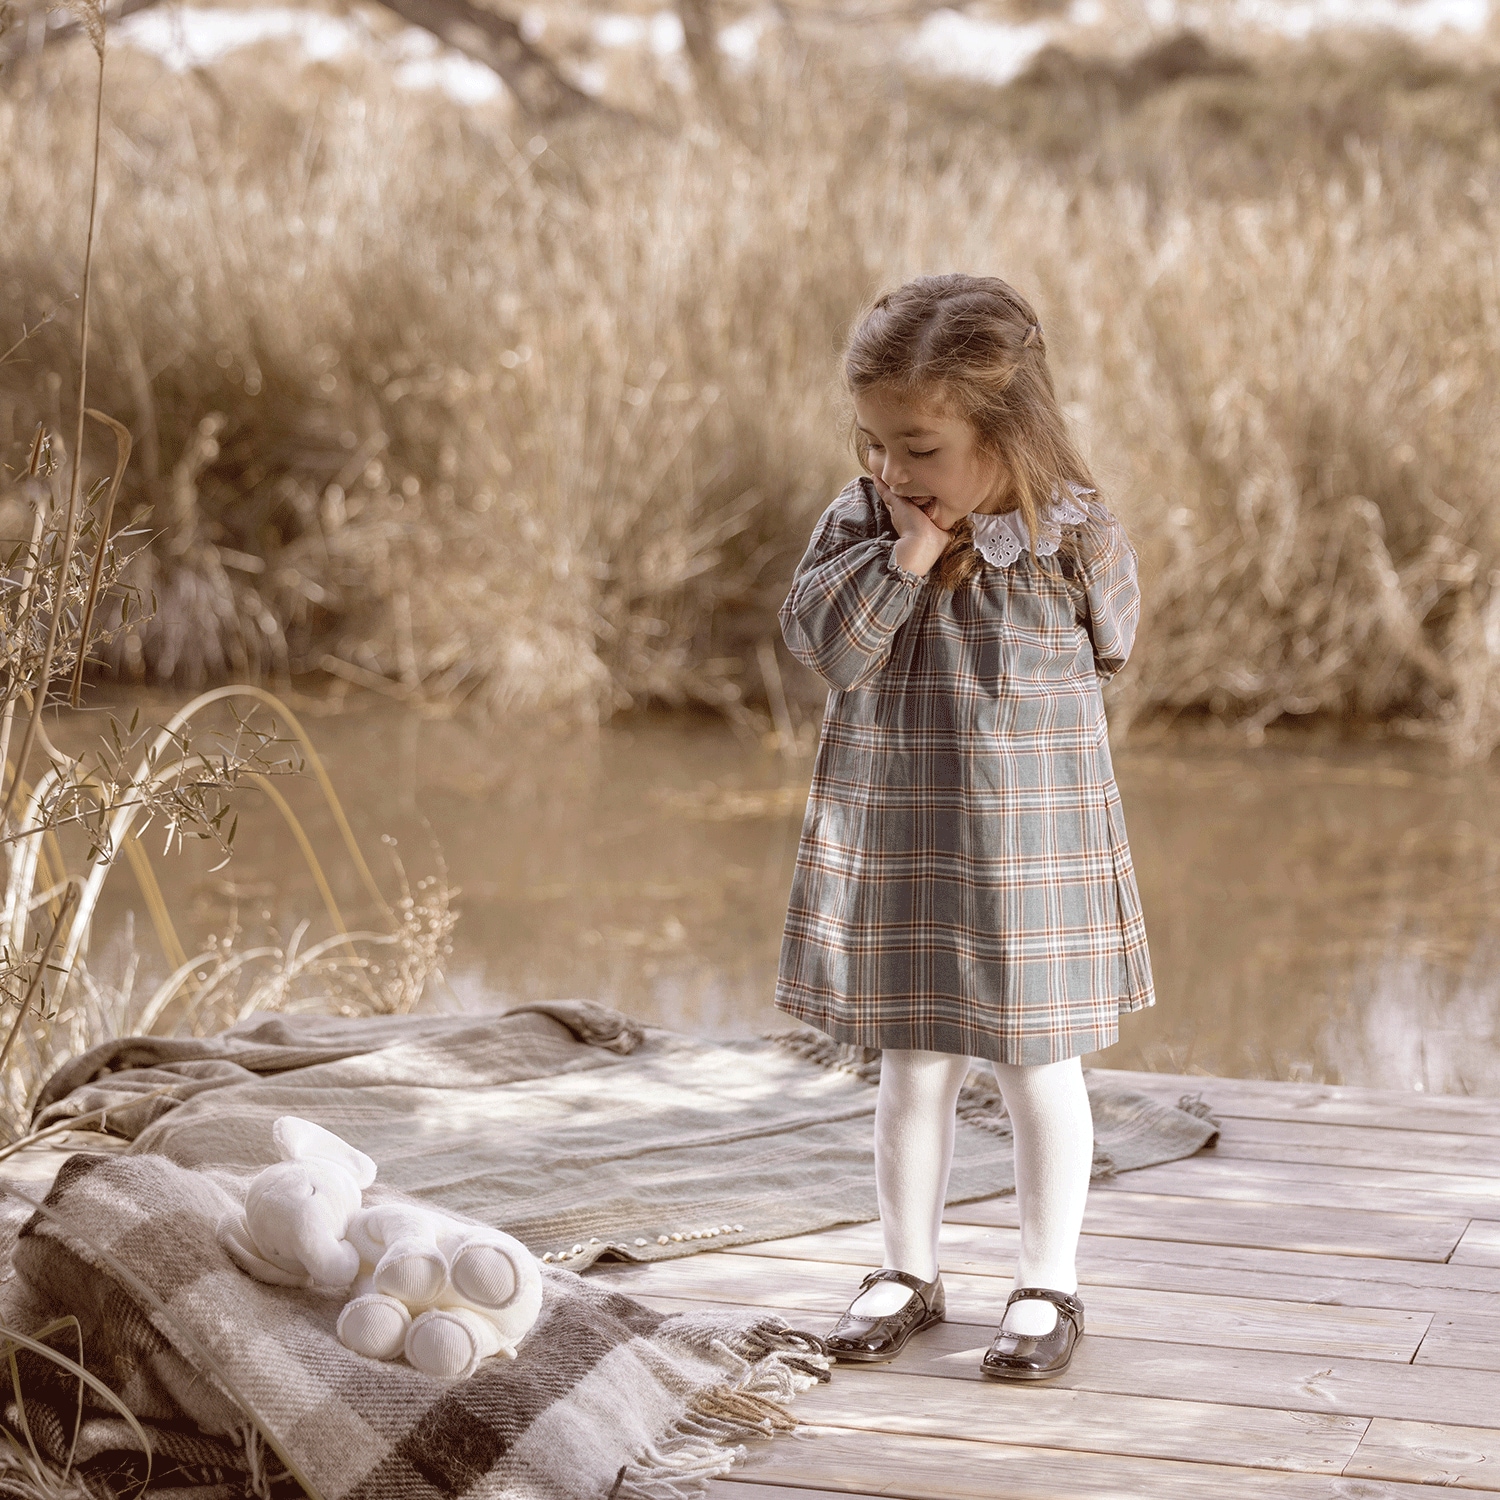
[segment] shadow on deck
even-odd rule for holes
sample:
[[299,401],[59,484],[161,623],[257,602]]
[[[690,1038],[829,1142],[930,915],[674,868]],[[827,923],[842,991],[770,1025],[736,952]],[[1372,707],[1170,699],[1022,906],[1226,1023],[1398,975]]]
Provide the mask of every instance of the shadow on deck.
[[[1098,1500],[1102,1497],[1213,1500],[1407,1500],[1442,1486],[1446,1495],[1500,1493],[1500,1100],[1439,1097],[1330,1086],[1119,1073],[1121,1080],[1172,1103],[1185,1091],[1204,1090],[1224,1126],[1220,1145],[1193,1158],[1129,1173],[1092,1190],[1079,1262],[1089,1330],[1067,1375],[1045,1385],[1018,1388],[981,1381],[977,1364],[1003,1309],[1017,1242],[1014,1199],[991,1199],[950,1209],[942,1239],[949,1322],[919,1338],[889,1367],[838,1367],[833,1382],[799,1397],[800,1432],[753,1449],[746,1464],[711,1487],[712,1500],[812,1500],[819,1495],[906,1497],[913,1500]],[[871,1224],[636,1267],[599,1267],[593,1274],[658,1307],[735,1305],[777,1310],[798,1326],[823,1331],[843,1309],[864,1271],[880,1262],[879,1226]]]

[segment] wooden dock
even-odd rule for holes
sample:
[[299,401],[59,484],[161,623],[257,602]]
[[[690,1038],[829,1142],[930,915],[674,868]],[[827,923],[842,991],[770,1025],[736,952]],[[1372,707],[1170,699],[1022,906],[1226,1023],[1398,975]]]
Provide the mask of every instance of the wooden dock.
[[[1120,1073],[1119,1078],[1173,1103],[1184,1092],[1202,1092],[1224,1126],[1219,1146],[1188,1160],[1129,1173],[1092,1191],[1079,1263],[1089,1330],[1064,1378],[1027,1388],[982,1381],[977,1363],[1001,1315],[1017,1242],[1014,1199],[998,1198],[950,1210],[942,1239],[949,1322],[917,1338],[892,1366],[838,1367],[831,1383],[798,1397],[799,1432],[754,1446],[746,1464],[712,1487],[712,1500],[812,1500],[830,1493],[918,1500],[1179,1500],[1411,1500],[1420,1494],[1493,1495],[1500,1491],[1500,1100],[1439,1097],[1341,1087]],[[658,1307],[738,1306],[771,1309],[814,1331],[826,1330],[880,1254],[878,1226],[865,1225],[639,1267],[601,1267],[590,1273]]]

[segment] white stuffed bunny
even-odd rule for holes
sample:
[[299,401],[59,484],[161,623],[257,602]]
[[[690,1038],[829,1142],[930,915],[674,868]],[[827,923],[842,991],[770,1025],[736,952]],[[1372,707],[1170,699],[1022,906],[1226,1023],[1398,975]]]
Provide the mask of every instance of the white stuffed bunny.
[[342,1310],[336,1327],[340,1340],[354,1352],[384,1361],[404,1355],[414,1367],[434,1377],[459,1378],[471,1374],[482,1359],[498,1353],[510,1358],[539,1315],[542,1299],[541,1269],[526,1248],[510,1236],[413,1203],[361,1207],[362,1192],[377,1175],[374,1162],[323,1128],[289,1115],[276,1120],[272,1134],[285,1160],[262,1171],[251,1185],[243,1212],[227,1214],[218,1227],[219,1242],[242,1269],[264,1282],[301,1287],[353,1288],[355,1295]]

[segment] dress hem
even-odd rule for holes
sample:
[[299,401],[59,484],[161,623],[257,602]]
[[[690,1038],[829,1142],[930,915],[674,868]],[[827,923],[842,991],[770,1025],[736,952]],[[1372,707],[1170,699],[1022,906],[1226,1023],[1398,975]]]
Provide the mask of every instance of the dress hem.
[[941,1022],[862,1025],[833,1021],[824,1011],[803,1007],[779,997],[774,1001],[777,1010],[821,1031],[841,1043],[883,1050],[920,1050],[964,1056],[1009,1065],[1037,1065],[1063,1061],[1105,1049],[1119,1040],[1118,1016],[1154,1006],[1154,998],[1139,1002],[1120,1000],[1114,1019],[1088,1028],[1070,1028],[1062,1035],[1037,1034],[1008,1039]]

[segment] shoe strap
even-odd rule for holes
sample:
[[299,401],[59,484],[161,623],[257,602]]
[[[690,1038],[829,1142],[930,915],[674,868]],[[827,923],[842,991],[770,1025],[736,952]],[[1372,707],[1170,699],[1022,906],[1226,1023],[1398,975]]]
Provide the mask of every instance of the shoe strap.
[[1081,1301],[1076,1296],[1047,1288],[1028,1287],[1015,1289],[1009,1296],[1006,1306],[1022,1300],[1044,1300],[1049,1302],[1072,1321],[1076,1330],[1081,1330],[1084,1309]]
[[930,1298],[938,1284],[940,1277],[936,1277],[930,1282],[925,1282],[913,1274],[894,1269],[887,1268],[872,1272],[865,1276],[861,1283],[861,1292],[880,1282],[892,1282],[901,1284],[911,1289],[920,1297],[925,1311],[931,1312]]

